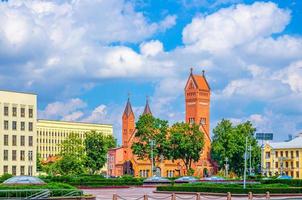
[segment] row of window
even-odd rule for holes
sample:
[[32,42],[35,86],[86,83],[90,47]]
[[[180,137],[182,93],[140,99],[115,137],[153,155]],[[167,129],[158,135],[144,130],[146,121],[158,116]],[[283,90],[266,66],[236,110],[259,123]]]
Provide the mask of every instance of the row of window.
[[[40,136],[44,136],[48,137],[50,136],[55,137],[59,136],[57,137],[66,137],[70,134],[72,133],[67,132],[65,133],[60,132],[62,133],[58,132],[46,132],[38,131],[38,135]],[[77,134],[79,137],[84,138],[84,134],[78,133],[73,133],[73,134]]]
[[[8,106],[4,106],[4,116],[9,116],[9,108]],[[12,107],[12,115],[13,117],[17,117],[17,107]],[[25,109],[26,108],[22,107],[20,109],[20,117],[25,117]],[[28,110],[28,116],[29,118],[33,118],[33,110],[34,109],[30,108]]]
[[[284,154],[287,158],[289,157],[289,153],[290,153],[290,157],[293,158],[294,158],[294,155],[297,157],[299,157],[299,150],[296,150],[294,154],[294,152],[295,151],[289,151],[291,152],[287,151],[280,151],[280,157],[284,157]],[[267,159],[269,159],[271,157],[271,153],[270,152],[266,152],[265,157]],[[279,156],[279,151],[276,151],[275,153],[275,157],[278,158]]]
[[[17,122],[18,121],[12,121],[12,126],[11,126],[12,128],[11,129],[15,131],[18,129]],[[4,130],[9,130],[9,122],[8,120],[4,120]],[[25,131],[26,129],[25,124],[27,123],[23,122],[20,122],[20,129],[21,131]],[[28,131],[33,131],[33,122],[28,122]]]
[[[264,175],[267,176],[274,176],[272,175],[277,176],[279,176],[279,172],[275,172],[275,174],[272,173],[274,172],[265,172]],[[294,177],[294,172],[293,171],[289,172],[288,171],[281,173],[284,174],[288,176]],[[296,174],[296,178],[299,178],[300,173],[298,172],[300,171],[296,171],[295,176]]]
[[[33,161],[33,151],[28,151],[27,155],[27,159],[26,160],[26,155],[24,150],[21,150],[19,154],[19,160],[22,161],[28,160],[29,161]],[[3,155],[3,159],[4,161],[8,161],[9,159],[9,150],[4,150]],[[17,150],[12,150],[11,159],[13,161],[17,161]]]
[[[290,168],[288,167],[292,168],[290,169],[299,168],[299,161],[296,161],[295,165],[296,164],[294,167],[294,163],[293,161],[289,162],[287,161],[285,162],[283,164],[283,162],[275,162],[275,168],[279,168],[279,167],[281,168],[286,167],[284,168]],[[271,162],[266,162],[266,169],[270,169],[271,167]],[[285,167],[284,165],[284,164],[285,163]]]
[[[18,144],[17,135],[12,135],[12,146],[17,146]],[[9,135],[4,135],[4,146],[9,146]],[[25,146],[25,138],[27,138],[23,135],[21,135],[20,138],[20,146]],[[33,146],[33,136],[28,136],[28,146]]]
[[[203,118],[200,118],[199,124],[204,125],[206,124],[206,118],[202,117]],[[190,124],[194,124],[195,122],[195,118],[189,118],[189,122]]]
[[51,146],[53,147],[47,146],[40,146],[39,149],[41,151],[57,151],[61,150],[61,148],[56,146]]
[[[33,174],[33,166],[29,165],[31,166],[28,166],[28,170],[27,174],[28,176],[32,176]],[[15,176],[17,175],[17,166],[13,165],[11,171],[12,169],[11,174]],[[3,172],[4,174],[8,174],[9,173],[8,168],[9,170],[9,166],[8,165],[4,165],[3,168]],[[23,166],[20,166],[20,175],[25,175],[25,166],[21,165]]]
[[140,177],[145,177],[143,178],[149,177],[149,170],[140,170]]
[[59,140],[55,139],[45,139],[39,138],[41,139],[37,139],[37,143],[43,144],[41,143],[48,144],[61,144],[62,141],[65,141],[63,140],[61,140],[57,139]]

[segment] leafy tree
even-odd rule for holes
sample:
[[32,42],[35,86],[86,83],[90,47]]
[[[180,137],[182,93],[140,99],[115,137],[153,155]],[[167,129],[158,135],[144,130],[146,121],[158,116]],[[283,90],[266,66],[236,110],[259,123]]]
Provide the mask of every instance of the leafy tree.
[[43,169],[42,164],[41,156],[38,152],[36,155],[37,160],[36,158],[36,165],[37,171],[42,171],[43,170],[42,167]]
[[170,146],[171,158],[174,160],[179,159],[183,161],[185,165],[186,169],[188,173],[192,174],[193,172],[191,167],[193,162],[197,162],[200,158],[201,153],[204,146],[204,137],[203,133],[199,130],[199,126],[195,124],[190,124],[182,122],[183,123],[177,123],[172,126],[170,130],[170,140],[169,138]]
[[77,133],[72,133],[61,143],[60,147],[61,145],[60,159],[57,164],[62,174],[73,175],[77,174],[81,174],[85,172],[85,166],[84,168],[85,160],[85,151],[84,147],[82,143],[82,140]]
[[116,140],[111,135],[107,136],[99,133],[95,131],[90,131],[92,132],[86,133],[86,137],[84,141],[85,150],[86,154],[85,161],[85,166],[90,169],[89,170],[91,174],[95,174],[95,172],[99,170],[106,164],[107,158],[107,153],[110,147],[111,148],[112,148],[116,146]]
[[253,126],[251,122],[249,121],[239,124],[235,126],[228,120],[223,119],[213,130],[212,149],[211,148],[212,159],[216,161],[220,169],[222,169],[226,166],[224,166],[226,158],[228,158],[229,170],[234,172],[238,175],[242,175],[244,168],[244,159],[245,145],[246,137],[248,142],[249,147],[251,144],[252,151],[251,153],[253,168],[257,169],[260,162],[260,148],[257,143],[256,139],[254,138],[254,134],[256,130]]
[[151,140],[155,140],[155,144],[153,148],[153,162],[160,161],[161,159],[165,159],[169,158],[169,142],[167,141],[168,125],[167,121],[156,118],[149,114],[144,114],[146,115],[141,115],[139,119],[136,123],[136,127],[137,131],[136,130],[134,142],[131,147],[134,154],[138,156],[139,159],[151,159]]

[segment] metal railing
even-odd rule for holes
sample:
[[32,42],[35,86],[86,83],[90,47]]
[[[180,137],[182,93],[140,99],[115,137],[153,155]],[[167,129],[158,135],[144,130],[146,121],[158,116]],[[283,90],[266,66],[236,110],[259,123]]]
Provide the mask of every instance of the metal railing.
[[83,196],[83,191],[75,189],[10,189],[8,190],[0,190],[0,200],[12,199],[17,200],[28,200],[43,199],[47,199],[50,197],[65,197]]

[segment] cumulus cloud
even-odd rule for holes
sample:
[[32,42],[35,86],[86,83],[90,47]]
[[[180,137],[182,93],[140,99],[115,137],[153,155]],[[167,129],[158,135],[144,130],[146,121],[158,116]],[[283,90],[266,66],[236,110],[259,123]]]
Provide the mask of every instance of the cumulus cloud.
[[154,40],[144,43],[143,42],[140,46],[140,51],[143,55],[150,56],[154,56],[158,54],[159,53],[163,52],[163,45],[160,41],[156,40]]
[[217,12],[207,16],[203,16],[195,17],[190,24],[185,27],[183,31],[183,41],[185,45],[190,46],[195,49],[199,49],[211,51],[217,51],[229,49],[250,41],[256,38],[270,36],[271,34],[281,32],[289,22],[290,18],[290,15],[288,11],[278,8],[276,4],[272,3],[257,2],[251,5],[246,5],[240,4],[228,8],[222,9]]

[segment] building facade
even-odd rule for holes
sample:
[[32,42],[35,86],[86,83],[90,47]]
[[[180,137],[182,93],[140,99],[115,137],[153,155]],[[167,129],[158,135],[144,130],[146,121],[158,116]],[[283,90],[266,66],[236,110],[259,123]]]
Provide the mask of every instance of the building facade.
[[37,108],[37,96],[34,94],[23,93],[7,91],[0,91],[0,175],[6,173],[17,175],[35,175],[36,171],[36,130]]
[[287,175],[292,177],[296,179],[301,179],[302,175],[302,135],[300,134],[299,136],[289,141],[283,142],[270,142],[265,144],[262,150],[261,162],[263,175],[268,176],[272,176]]
[[108,124],[95,124],[91,123],[73,122],[62,121],[48,120],[37,120],[37,151],[40,156],[44,161],[51,157],[58,155],[60,151],[60,145],[71,133],[78,134],[80,138],[85,139],[85,134],[90,131],[95,131],[101,134],[109,135],[113,135],[113,126]]
[[[201,159],[197,162],[193,164],[193,168],[195,171],[195,175],[200,177],[212,174],[216,171],[211,161],[210,154],[211,143],[209,129],[210,131],[210,88],[206,79],[204,72],[200,75],[194,75],[192,68],[184,90],[185,96],[185,102],[186,110],[185,121],[188,123],[200,124],[200,130],[204,133],[205,143],[204,148],[201,155]],[[148,160],[139,160],[132,152],[131,147],[135,138],[135,116],[129,99],[128,99],[122,118],[122,145],[120,148],[116,148],[109,151],[109,176],[120,176],[126,174],[130,174],[139,177],[149,177],[152,175],[151,170],[151,162]],[[181,176],[186,173],[184,163],[179,160],[174,161],[168,160],[163,160],[156,164],[156,175],[167,177]],[[143,114],[152,114],[149,104],[147,100]]]

